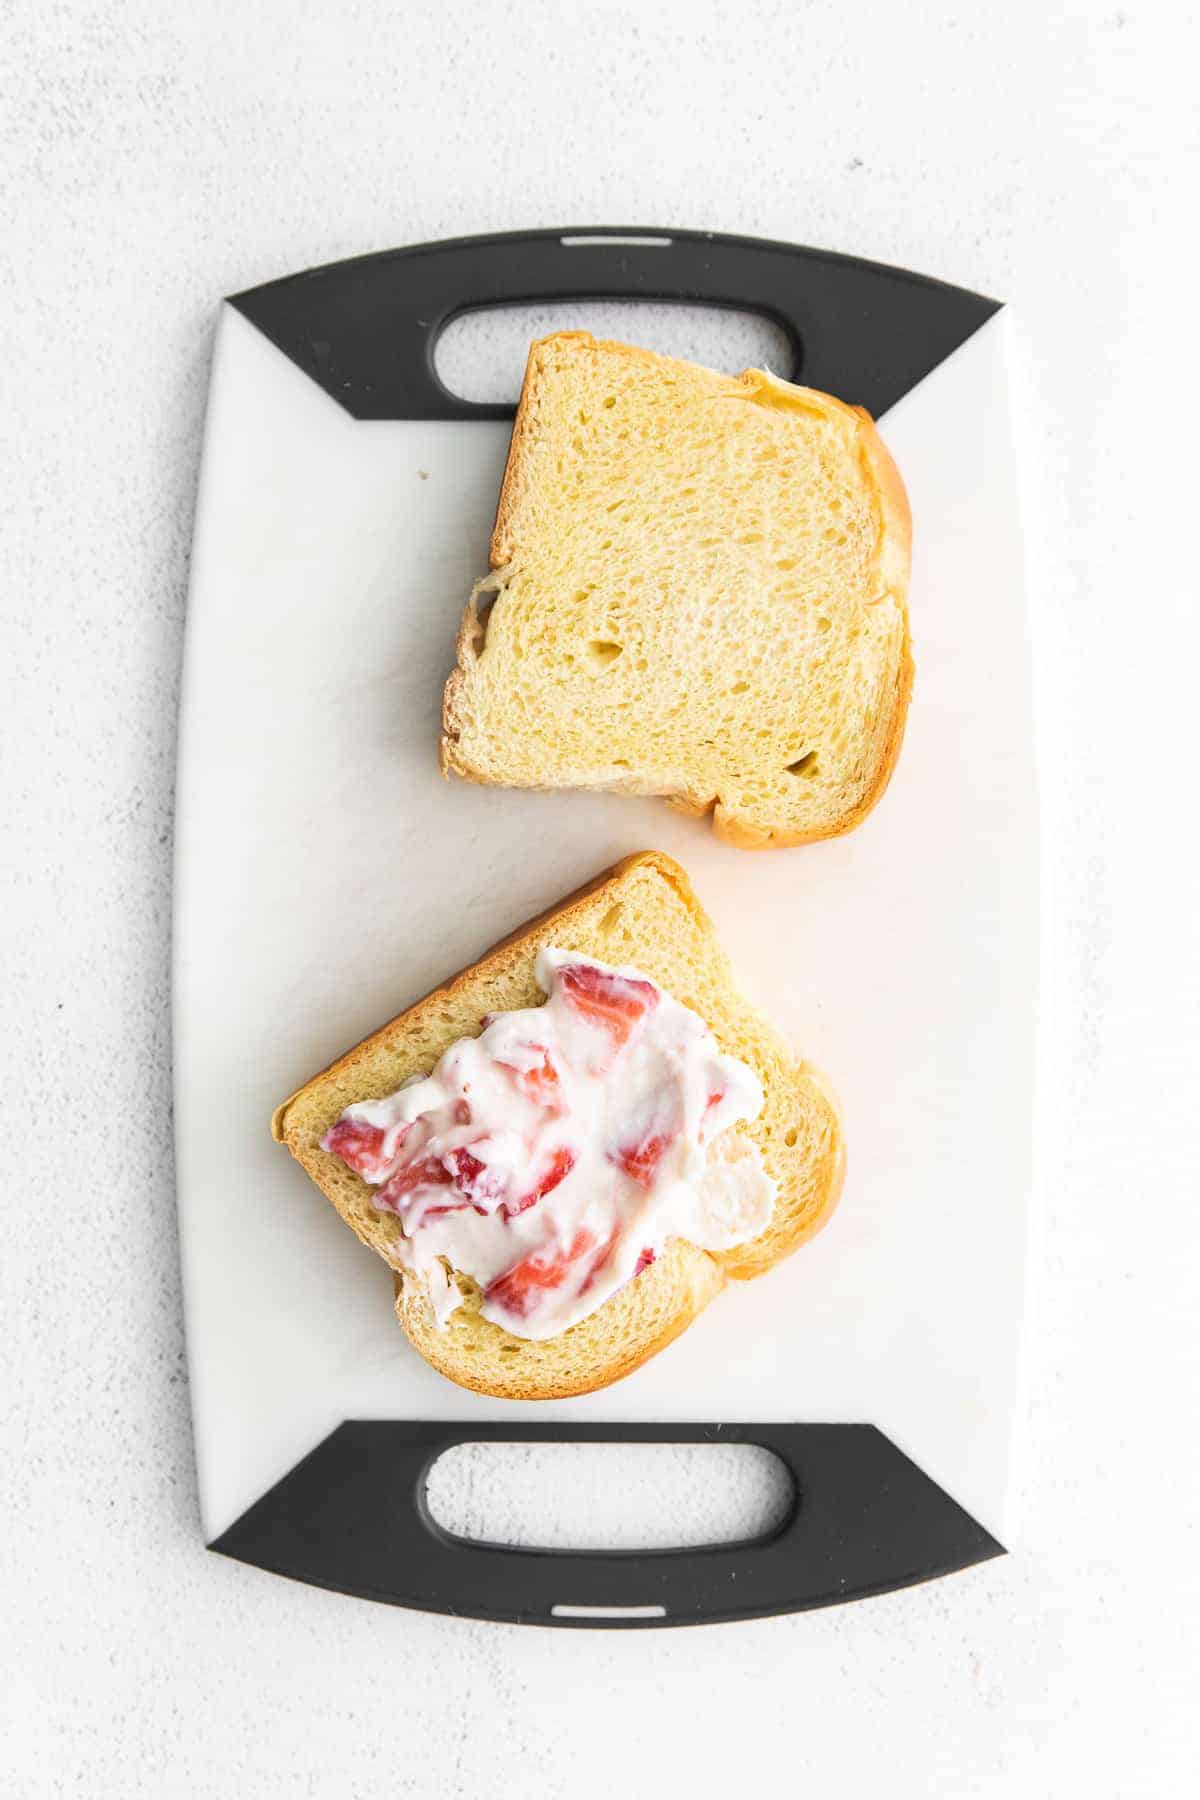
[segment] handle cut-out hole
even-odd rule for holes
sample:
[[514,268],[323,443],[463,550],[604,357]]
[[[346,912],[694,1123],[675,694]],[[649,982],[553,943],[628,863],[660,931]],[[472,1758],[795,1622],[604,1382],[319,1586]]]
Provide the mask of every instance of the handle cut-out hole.
[[665,1617],[667,1608],[660,1604],[637,1606],[611,1606],[575,1605],[559,1603],[550,1608],[553,1617],[588,1619],[645,1619]]
[[589,330],[594,336],[630,343],[732,373],[748,367],[765,367],[787,378],[794,370],[794,354],[787,333],[775,322],[752,312],[722,307],[655,301],[584,300],[479,307],[457,315],[444,329],[434,345],[434,364],[439,380],[457,397],[476,404],[516,404],[532,340],[562,330]]
[[427,1481],[426,1504],[435,1523],[448,1534],[468,1540],[530,1549],[644,1551],[742,1543],[775,1535],[791,1515],[796,1500],[790,1475],[778,1456],[761,1446],[737,1444],[469,1442],[450,1447],[434,1463]]
[[575,234],[562,236],[559,242],[566,248],[613,246],[642,247],[669,247],[673,241],[669,236],[655,235]]

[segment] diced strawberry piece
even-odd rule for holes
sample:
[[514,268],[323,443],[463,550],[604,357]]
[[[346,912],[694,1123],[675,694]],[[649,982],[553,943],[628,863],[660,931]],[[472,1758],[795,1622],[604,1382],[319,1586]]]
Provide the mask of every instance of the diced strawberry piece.
[[620,1234],[620,1225],[616,1224],[608,1239],[593,1260],[586,1279],[582,1285],[580,1292],[585,1293],[591,1289],[597,1278],[606,1266],[618,1241]]
[[515,1201],[509,1201],[500,1209],[503,1217],[511,1218],[527,1210],[561,1183],[570,1172],[576,1161],[575,1152],[564,1147],[556,1151],[535,1186]]
[[507,1178],[503,1171],[491,1168],[465,1148],[449,1151],[444,1160],[452,1178],[455,1189],[466,1197],[481,1214],[493,1210],[495,1203],[502,1199],[507,1188]]
[[[453,1175],[438,1158],[424,1157],[398,1169],[376,1193],[371,1203],[378,1209],[399,1212],[402,1200],[421,1187],[452,1187]],[[455,1205],[443,1205],[439,1210],[456,1210]],[[468,1204],[465,1196],[459,1204]]]
[[395,1149],[391,1158],[385,1159],[382,1153],[386,1135],[384,1129],[353,1118],[343,1117],[332,1126],[321,1140],[321,1148],[339,1157],[348,1167],[368,1181],[381,1181],[395,1159]]
[[656,1260],[656,1253],[653,1248],[648,1247],[642,1249],[634,1270],[634,1276],[638,1275],[645,1269],[653,1264]]
[[609,1153],[609,1158],[642,1188],[649,1190],[654,1184],[664,1157],[678,1138],[683,1123],[678,1094],[670,1088],[660,1092],[626,1122],[623,1139]]
[[454,1183],[465,1193],[470,1193],[472,1185],[477,1178],[485,1173],[487,1166],[464,1147],[448,1152],[443,1159]]
[[546,1048],[534,1044],[521,1046],[540,1058],[530,1067],[521,1067],[498,1058],[502,1066],[509,1072],[518,1091],[533,1103],[552,1113],[561,1112],[563,1107],[562,1087],[558,1070]]
[[443,1156],[425,1156],[396,1171],[373,1198],[377,1208],[399,1212],[403,1199],[422,1188],[452,1189],[455,1197],[422,1209],[422,1220],[471,1205],[482,1215],[494,1210],[506,1191],[507,1179],[503,1172],[491,1168],[464,1146],[449,1151]]
[[725,1098],[727,1091],[726,1087],[720,1086],[709,1091],[699,1124],[699,1135],[703,1141],[712,1125],[711,1115]]
[[532,1067],[517,1072],[517,1084],[521,1091],[532,1101],[551,1111],[560,1111],[563,1103],[562,1088],[558,1070],[548,1052],[543,1050],[540,1061]]
[[657,1006],[660,998],[658,989],[648,981],[622,975],[587,964],[567,964],[558,969],[558,981],[568,1001],[579,1011],[608,1032],[616,1049],[622,1048],[628,1041],[639,1021]]
[[648,1190],[655,1182],[661,1161],[675,1140],[676,1132],[656,1134],[642,1139],[631,1145],[618,1148],[609,1158],[623,1169],[638,1185]]
[[595,1248],[596,1240],[586,1228],[580,1228],[566,1251],[556,1253],[549,1247],[528,1256],[493,1281],[486,1290],[484,1298],[494,1301],[507,1311],[521,1318],[527,1317],[536,1306],[541,1293],[560,1287],[566,1279],[571,1267]]
[[[434,1206],[420,1206],[410,1224],[412,1229],[418,1229],[430,1220],[453,1213],[467,1210],[472,1204],[464,1198],[455,1198],[447,1202]],[[473,1209],[482,1214],[483,1209],[476,1207]]]

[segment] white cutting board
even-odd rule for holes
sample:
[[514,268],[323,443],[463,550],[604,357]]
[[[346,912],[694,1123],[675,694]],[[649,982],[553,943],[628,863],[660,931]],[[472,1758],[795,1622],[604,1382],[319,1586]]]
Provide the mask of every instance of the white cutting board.
[[[194,549],[181,726],[175,932],[176,1148],[190,1371],[205,1535],[212,1540],[344,1418],[874,1422],[1003,1543],[1012,1541],[1007,1495],[1018,1382],[1029,1204],[1038,940],[1038,834],[1024,576],[1000,312],[916,387],[880,423],[909,489],[915,526],[911,605],[917,678],[903,754],[884,802],[850,838],[790,851],[741,853],[659,802],[616,796],[519,794],[441,780],[437,767],[438,708],[460,610],[485,555],[510,426],[497,422],[356,422],[227,304],[217,338]],[[832,1079],[844,1103],[850,1175],[828,1230],[765,1279],[727,1291],[677,1344],[616,1387],[580,1400],[536,1406],[484,1400],[444,1382],[411,1351],[392,1317],[390,1272],[359,1245],[269,1132],[272,1108],[310,1074],[530,916],[622,855],[651,846],[686,866],[751,995]]]

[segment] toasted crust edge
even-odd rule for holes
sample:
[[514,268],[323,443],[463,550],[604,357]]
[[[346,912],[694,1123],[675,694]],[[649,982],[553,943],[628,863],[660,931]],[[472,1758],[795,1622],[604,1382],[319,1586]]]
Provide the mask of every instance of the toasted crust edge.
[[577,1381],[516,1382],[474,1380],[469,1367],[440,1355],[436,1333],[417,1328],[409,1313],[400,1276],[394,1277],[394,1312],[411,1345],[437,1372],[464,1389],[490,1397],[533,1402],[578,1397],[603,1390],[643,1366],[683,1334],[723,1288],[727,1277],[712,1257],[693,1248],[691,1267],[694,1278],[690,1304],[678,1310],[659,1335],[646,1341],[633,1353],[614,1357],[608,1363],[597,1364],[591,1376]]
[[[877,560],[881,581],[880,599],[890,599],[901,607],[903,631],[887,719],[872,780],[860,800],[837,820],[805,832],[747,824],[738,812],[716,800],[702,801],[684,791],[662,797],[677,810],[695,818],[708,814],[717,837],[737,848],[758,850],[796,847],[848,834],[862,823],[886,792],[900,754],[915,675],[907,599],[911,566],[912,517],[904,482],[868,411],[820,391],[787,382],[764,371],[749,369],[733,379],[702,369],[719,386],[733,380],[751,401],[760,403],[764,390],[798,408],[817,403],[821,410],[834,410],[855,423],[861,456],[875,486],[881,516]],[[644,348],[596,338],[588,331],[564,331],[533,341],[529,350],[489,546],[489,569],[502,569],[513,557],[511,526],[536,430],[538,358],[545,345],[566,343],[618,353],[649,362],[680,362]],[[454,774],[486,786],[505,786],[461,754],[455,715],[467,683],[464,648],[478,625],[474,593],[463,612],[456,641],[456,665],[444,685],[439,762],[443,776]]]

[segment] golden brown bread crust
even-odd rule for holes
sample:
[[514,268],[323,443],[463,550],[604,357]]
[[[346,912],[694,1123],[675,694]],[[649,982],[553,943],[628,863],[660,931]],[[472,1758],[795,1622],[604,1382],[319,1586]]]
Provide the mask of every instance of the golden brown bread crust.
[[592,343],[591,334],[583,331],[560,333],[532,342],[528,354],[489,546],[489,566],[493,571],[509,563],[512,555],[511,523],[519,491],[523,484],[531,446],[536,435],[537,413],[537,352],[548,342],[562,340]]
[[[545,1346],[517,1339],[477,1315],[479,1296],[467,1282],[468,1306],[453,1317],[449,1335],[433,1329],[422,1290],[411,1285],[398,1301],[397,1316],[414,1345],[443,1375],[477,1391],[521,1399],[553,1398],[595,1390],[631,1371],[679,1335],[721,1288],[726,1278],[747,1279],[764,1272],[827,1222],[839,1194],[844,1160],[837,1110],[816,1074],[787,1055],[785,1046],[730,984],[729,968],[686,876],[672,858],[645,851],[620,862],[513,932],[472,965],[338,1058],[276,1109],[271,1128],[362,1241],[391,1263],[399,1223],[371,1208],[368,1188],[318,1145],[321,1134],[351,1101],[392,1090],[404,1075],[389,1063],[389,1055],[435,1023],[430,1061],[464,1026],[448,1035],[438,1016],[479,1017],[481,986],[530,985],[539,934],[551,923],[564,940],[595,935],[595,914],[607,914],[610,902],[627,899],[633,881],[650,876],[682,906],[694,941],[679,922],[675,927],[713,969],[712,980],[726,992],[726,1030],[737,1032],[756,1020],[761,1039],[757,1053],[767,1058],[768,1105],[780,1113],[785,1081],[795,1080],[795,1101],[783,1103],[779,1125],[800,1124],[806,1136],[799,1152],[773,1146],[780,1197],[768,1232],[747,1244],[715,1256],[676,1240],[658,1261],[590,1316]],[[464,1334],[455,1323],[470,1322],[471,1352],[477,1367],[491,1364],[482,1380],[460,1349]],[[563,1373],[564,1349],[570,1352],[570,1369]]]
[[[395,1314],[413,1347],[441,1374],[463,1388],[492,1397],[525,1401],[570,1398],[596,1392],[633,1373],[670,1344],[689,1327],[724,1285],[725,1277],[716,1260],[677,1239],[668,1245],[660,1261],[607,1301],[604,1307],[563,1334],[579,1340],[580,1373],[566,1379],[560,1374],[530,1378],[529,1360],[537,1357],[538,1345],[521,1344],[521,1369],[510,1374],[507,1369],[482,1380],[470,1362],[447,1354],[447,1335],[432,1325],[419,1293],[395,1277]],[[672,1307],[658,1330],[636,1336],[631,1345],[625,1333],[612,1331],[614,1316],[646,1301],[653,1284],[669,1289]],[[605,1338],[615,1336],[621,1347],[615,1355],[606,1349],[602,1359],[589,1356],[588,1338],[599,1339],[601,1313],[604,1317]],[[490,1322],[479,1320],[476,1330],[482,1327],[499,1343],[514,1343],[507,1332]]]
[[[692,817],[710,816],[716,836],[741,849],[789,848],[846,834],[858,827],[884,795],[899,758],[914,678],[907,599],[911,558],[912,520],[904,483],[868,412],[824,393],[792,384],[759,370],[747,370],[735,379],[743,397],[757,403],[838,414],[852,423],[859,440],[859,454],[876,497],[879,527],[877,541],[878,601],[890,600],[900,609],[903,631],[886,705],[881,710],[872,739],[871,778],[855,805],[835,819],[801,830],[749,824],[737,808],[683,789],[672,794],[639,785],[637,777],[605,779],[610,789],[661,794],[674,809]],[[664,360],[658,353],[608,340],[596,340],[587,331],[566,331],[534,342],[530,347],[490,541],[489,566],[493,572],[505,569],[514,557],[513,519],[524,487],[538,428],[539,354],[546,345],[571,342],[654,364]],[[456,642],[456,665],[444,687],[439,758],[442,775],[456,774],[484,786],[505,784],[462,754],[459,745],[461,709],[468,693],[465,651],[479,631],[475,589],[464,611]],[[709,378],[714,387],[729,389],[726,377],[688,364],[693,375]]]

